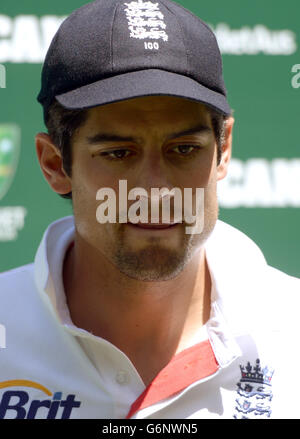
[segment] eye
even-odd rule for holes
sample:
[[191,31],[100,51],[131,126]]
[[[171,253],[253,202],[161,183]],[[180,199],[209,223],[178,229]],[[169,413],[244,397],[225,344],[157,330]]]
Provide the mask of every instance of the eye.
[[184,155],[189,155],[195,152],[200,149],[199,146],[195,145],[181,144],[183,145],[178,145],[173,148],[172,147],[172,151],[174,151],[179,154]]
[[115,149],[117,150],[105,151],[101,152],[100,155],[101,156],[111,160],[121,160],[127,157],[131,154],[131,151],[127,149]]

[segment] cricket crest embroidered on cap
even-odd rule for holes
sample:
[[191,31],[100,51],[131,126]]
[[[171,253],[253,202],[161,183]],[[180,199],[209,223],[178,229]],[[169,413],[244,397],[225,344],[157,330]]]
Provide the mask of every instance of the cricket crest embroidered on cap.
[[[166,30],[167,26],[165,22],[163,13],[160,11],[158,3],[153,3],[149,1],[145,2],[141,0],[133,1],[129,3],[125,3],[125,11],[131,38],[135,38],[143,40],[147,39],[156,40],[162,39],[164,42],[168,41],[168,35],[165,30]],[[145,49],[159,49],[159,44],[150,44],[145,43]]]
[[238,388],[237,392],[238,396],[236,400],[235,399],[236,404],[234,418],[239,419],[246,419],[269,418],[271,415],[271,402],[273,397],[271,383],[274,370],[266,366],[262,369],[260,365],[260,360],[256,359],[256,366],[252,366],[249,361],[245,367],[240,365],[241,375],[240,382],[237,383]]

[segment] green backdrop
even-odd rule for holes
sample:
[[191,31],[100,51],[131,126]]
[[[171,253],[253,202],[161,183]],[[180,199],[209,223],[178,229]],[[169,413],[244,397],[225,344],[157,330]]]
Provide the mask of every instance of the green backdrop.
[[[210,24],[218,39],[223,56],[224,73],[230,102],[236,119],[233,146],[233,159],[228,178],[220,184],[220,218],[248,234],[261,248],[270,264],[292,275],[300,277],[300,169],[299,146],[300,58],[299,48],[300,34],[299,20],[300,6],[299,0],[264,0],[213,2],[206,2],[199,0],[177,0],[182,4]],[[64,16],[87,2],[79,0],[53,0],[17,2],[1,0],[0,11],[0,272],[32,261],[44,230],[51,221],[72,213],[70,202],[62,199],[52,192],[42,177],[35,154],[34,137],[37,132],[44,130],[41,108],[35,100],[39,90],[42,61],[51,36]]]

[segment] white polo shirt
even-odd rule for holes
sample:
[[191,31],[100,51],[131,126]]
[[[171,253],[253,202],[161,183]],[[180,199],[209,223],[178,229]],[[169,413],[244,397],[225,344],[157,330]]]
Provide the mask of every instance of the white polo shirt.
[[73,216],[55,222],[48,227],[37,252],[34,263],[0,274],[0,323],[6,327],[6,348],[0,349],[0,418],[53,419],[69,418],[98,419],[153,418],[157,419],[214,418],[300,418],[300,406],[298,399],[300,384],[295,375],[300,359],[299,337],[300,281],[268,266],[260,250],[247,236],[219,220],[205,246],[208,264],[212,280],[210,319],[197,335],[190,347],[173,357],[169,364],[160,372],[147,388],[129,358],[113,344],[74,325],[71,320],[63,290],[62,270],[65,253],[74,238]]

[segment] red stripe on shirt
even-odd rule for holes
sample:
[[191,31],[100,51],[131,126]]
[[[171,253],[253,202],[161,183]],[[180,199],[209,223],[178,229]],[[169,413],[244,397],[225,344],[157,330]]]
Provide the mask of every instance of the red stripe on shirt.
[[174,395],[188,387],[190,385],[213,374],[218,370],[219,366],[216,359],[209,340],[206,340],[181,352],[173,357],[166,367],[162,369],[141,395],[137,399],[132,405],[126,419],[131,418],[136,412]]

